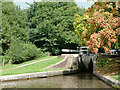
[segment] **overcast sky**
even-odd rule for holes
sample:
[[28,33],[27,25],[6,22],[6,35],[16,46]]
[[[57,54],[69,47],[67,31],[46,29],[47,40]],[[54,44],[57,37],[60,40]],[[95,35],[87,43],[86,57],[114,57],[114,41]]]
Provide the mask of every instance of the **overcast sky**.
[[[92,5],[93,5],[94,2],[93,1],[81,0],[75,0],[75,1],[78,6],[79,7],[86,8],[86,9]],[[25,3],[27,2],[32,4],[33,2],[33,0],[19,0],[14,0],[15,5],[17,5],[21,7],[21,9],[25,9],[29,7],[30,6]],[[35,1],[39,2],[41,0],[34,0]]]

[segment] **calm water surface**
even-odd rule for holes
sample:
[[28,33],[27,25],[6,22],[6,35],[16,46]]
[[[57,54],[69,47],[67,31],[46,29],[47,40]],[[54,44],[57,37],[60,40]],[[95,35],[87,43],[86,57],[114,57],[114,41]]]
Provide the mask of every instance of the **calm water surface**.
[[93,74],[87,73],[81,73],[72,75],[58,76],[45,78],[41,78],[26,80],[15,81],[7,82],[3,82],[2,85],[3,88],[110,88],[112,87],[108,85],[94,76]]

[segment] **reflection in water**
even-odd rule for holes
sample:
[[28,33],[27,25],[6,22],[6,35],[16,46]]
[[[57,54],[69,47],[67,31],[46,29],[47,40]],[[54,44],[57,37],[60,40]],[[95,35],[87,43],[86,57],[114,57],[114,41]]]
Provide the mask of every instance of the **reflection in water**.
[[80,74],[69,75],[63,76],[59,76],[44,78],[39,78],[27,80],[23,80],[17,81],[6,82],[2,83],[2,87],[5,88],[111,88],[110,86],[105,83],[94,76],[92,75],[94,74],[86,73],[78,73]]

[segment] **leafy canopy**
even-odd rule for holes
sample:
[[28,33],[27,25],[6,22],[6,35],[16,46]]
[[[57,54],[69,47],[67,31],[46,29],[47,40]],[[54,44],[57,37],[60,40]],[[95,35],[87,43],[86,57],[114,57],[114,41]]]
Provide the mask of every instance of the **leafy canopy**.
[[28,41],[28,28],[26,27],[27,25],[27,16],[25,12],[18,7],[15,6],[13,2],[2,2],[2,47],[5,52],[8,48],[9,48],[10,44],[12,38],[19,38],[21,40],[26,41],[24,42]]
[[41,48],[45,51],[49,51],[53,53],[51,54],[59,54],[61,48],[76,48],[76,47],[79,43],[78,37],[76,34],[75,36],[73,24],[74,18],[74,14],[76,13],[82,16],[85,11],[85,9],[81,9],[73,2],[34,2],[34,4],[30,4],[30,8],[27,10],[28,16],[28,21],[30,30],[30,34],[29,39],[31,42],[35,43],[36,46]]
[[80,41],[81,39],[81,44],[83,45],[87,45],[90,51],[93,53],[97,54],[98,50],[98,49],[103,47],[106,53],[110,53],[110,49],[113,48],[117,49],[120,48],[120,21],[118,15],[119,17],[118,7],[117,7],[119,3],[111,2],[95,2],[93,6],[92,4],[91,8],[88,8],[87,12],[82,17],[76,14],[75,16],[76,20],[73,24],[75,29],[75,31],[79,36]]

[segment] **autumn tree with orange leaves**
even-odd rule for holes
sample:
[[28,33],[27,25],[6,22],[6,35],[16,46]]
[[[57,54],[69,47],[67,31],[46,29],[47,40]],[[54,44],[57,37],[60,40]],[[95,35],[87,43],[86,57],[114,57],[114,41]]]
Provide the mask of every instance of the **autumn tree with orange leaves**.
[[90,9],[89,7],[87,11],[82,18],[81,16],[80,16],[76,14],[75,17],[76,19],[74,23],[73,23],[75,30],[75,31],[79,36],[80,42],[81,40],[81,45],[87,45],[90,52],[97,54],[99,49],[103,47],[105,52],[106,53],[110,53],[110,49],[113,48],[117,49],[120,48],[120,19],[119,15],[118,8],[119,3],[113,2],[95,2],[94,5],[92,5]]

